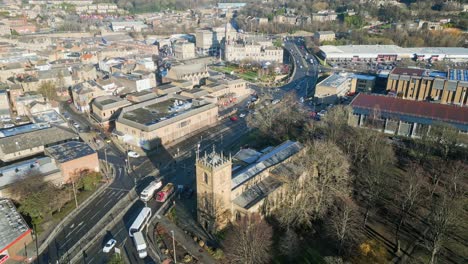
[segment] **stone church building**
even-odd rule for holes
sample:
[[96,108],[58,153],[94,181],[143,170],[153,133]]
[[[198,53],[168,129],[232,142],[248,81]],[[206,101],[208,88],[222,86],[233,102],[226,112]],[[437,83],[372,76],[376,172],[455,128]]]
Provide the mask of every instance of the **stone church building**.
[[304,148],[299,142],[287,141],[275,147],[269,147],[259,152],[252,149],[242,149],[233,157],[217,153],[214,149],[211,153],[196,157],[197,209],[197,217],[200,224],[208,231],[213,233],[225,227],[229,222],[251,213],[266,214],[274,208],[275,202],[285,194],[285,188],[289,179],[301,177],[303,171],[298,164],[291,162],[292,158],[301,152]]

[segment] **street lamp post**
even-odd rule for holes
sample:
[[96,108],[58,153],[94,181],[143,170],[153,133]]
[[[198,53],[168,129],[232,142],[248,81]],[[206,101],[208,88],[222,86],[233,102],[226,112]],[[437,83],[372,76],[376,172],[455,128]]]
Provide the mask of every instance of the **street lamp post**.
[[40,264],[40,261],[38,253],[39,253],[38,250],[39,246],[38,248],[38,243],[37,232],[36,225],[37,224],[33,223],[33,227],[35,239],[36,253],[36,259],[38,264]]
[[174,260],[174,263],[177,263],[176,256],[175,241],[174,235],[174,231],[172,229],[171,231],[173,243]]

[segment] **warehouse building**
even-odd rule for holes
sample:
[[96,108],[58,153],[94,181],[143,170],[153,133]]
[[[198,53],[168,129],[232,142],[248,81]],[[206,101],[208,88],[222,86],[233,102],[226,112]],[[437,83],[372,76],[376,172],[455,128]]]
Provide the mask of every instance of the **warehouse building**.
[[364,94],[358,94],[350,104],[353,110],[349,118],[349,124],[358,127],[364,127],[373,129],[390,134],[411,137],[421,137],[430,130],[431,126],[435,124],[446,123],[455,127],[462,133],[468,133],[468,108],[457,106],[439,104],[427,102],[418,102],[380,95]]
[[336,46],[326,45],[320,47],[319,56],[328,61],[394,61],[404,59],[429,60],[434,61],[440,60],[463,61],[468,61],[468,48],[456,47],[440,47],[404,48],[394,45],[352,45]]

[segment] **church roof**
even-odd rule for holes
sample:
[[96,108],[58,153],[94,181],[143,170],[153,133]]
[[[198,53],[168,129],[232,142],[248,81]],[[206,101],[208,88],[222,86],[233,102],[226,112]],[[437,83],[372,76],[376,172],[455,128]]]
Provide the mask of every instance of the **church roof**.
[[270,151],[259,157],[257,161],[232,175],[232,190],[238,187],[259,173],[272,166],[280,163],[297,153],[304,147],[298,142],[288,140]]

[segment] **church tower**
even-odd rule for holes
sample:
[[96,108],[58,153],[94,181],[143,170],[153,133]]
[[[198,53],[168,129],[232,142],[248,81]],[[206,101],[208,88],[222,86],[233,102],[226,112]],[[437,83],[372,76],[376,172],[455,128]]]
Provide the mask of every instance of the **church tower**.
[[231,173],[232,164],[231,157],[225,157],[222,153],[217,154],[213,146],[213,151],[200,157],[197,153],[196,164],[197,206],[197,217],[198,221],[208,232],[213,233],[225,227],[231,218]]

